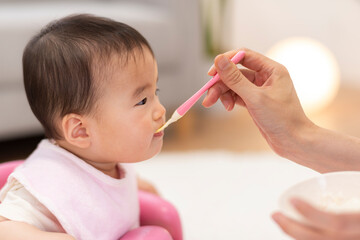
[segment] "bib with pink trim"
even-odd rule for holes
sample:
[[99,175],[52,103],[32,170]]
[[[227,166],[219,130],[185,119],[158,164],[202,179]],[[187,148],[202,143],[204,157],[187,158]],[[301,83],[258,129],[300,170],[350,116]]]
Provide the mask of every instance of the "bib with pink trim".
[[119,179],[115,179],[107,175],[96,169],[68,151],[53,144],[48,140],[43,140],[27,160],[10,175],[10,178],[15,178],[56,217],[66,232],[74,237],[78,240],[118,240],[123,234],[139,225],[139,205],[138,201],[136,176],[130,164],[121,164],[121,168],[125,171],[125,177]]

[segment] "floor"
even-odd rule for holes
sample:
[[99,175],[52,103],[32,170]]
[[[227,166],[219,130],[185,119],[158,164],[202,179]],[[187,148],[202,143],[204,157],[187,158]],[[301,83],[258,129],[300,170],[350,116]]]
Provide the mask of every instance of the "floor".
[[[211,109],[197,108],[191,110],[181,119],[167,128],[164,140],[163,152],[189,151],[210,149],[213,150],[224,150],[236,152],[246,152],[269,151],[271,150],[255,126],[245,109],[239,108],[232,112],[228,113],[219,104]],[[320,112],[308,115],[312,120],[321,126],[345,133],[360,137],[360,89],[343,86],[340,90],[335,100],[330,106]],[[0,142],[0,162],[9,160],[26,158],[33,150],[43,136],[39,135],[20,139]]]
[[228,239],[265,240],[291,240],[279,228],[271,218],[271,214],[281,208],[279,204],[279,199],[286,189],[299,182],[320,174],[281,158],[271,152],[259,153],[234,153],[218,150],[210,151],[177,152],[163,152],[152,159],[134,165],[139,176],[151,182],[156,186],[162,197],[171,202],[178,210],[182,223],[185,240],[196,240],[200,239],[213,240]]

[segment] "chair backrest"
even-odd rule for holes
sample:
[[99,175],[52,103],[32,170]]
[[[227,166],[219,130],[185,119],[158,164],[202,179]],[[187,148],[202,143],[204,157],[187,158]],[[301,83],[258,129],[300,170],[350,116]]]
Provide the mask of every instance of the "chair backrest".
[[1,163],[0,164],[0,189],[4,186],[6,182],[9,175],[13,172],[15,168],[22,164],[25,161],[23,160],[15,160],[17,161],[12,161]]

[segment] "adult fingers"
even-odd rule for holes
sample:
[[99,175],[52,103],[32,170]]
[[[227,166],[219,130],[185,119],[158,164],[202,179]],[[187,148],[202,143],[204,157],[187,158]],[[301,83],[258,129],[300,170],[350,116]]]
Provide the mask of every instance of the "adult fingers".
[[290,236],[298,240],[328,240],[327,236],[324,236],[321,231],[320,233],[317,229],[306,226],[287,217],[280,213],[274,213],[272,216],[273,220],[277,223],[284,232]]
[[[201,104],[205,107],[210,107],[217,102],[217,101],[222,95],[227,93],[228,91],[229,93],[229,88],[221,81],[219,81],[211,87],[208,91],[206,96]],[[254,82],[255,82],[255,72],[251,70],[245,69],[239,69],[242,73],[249,81]],[[234,99],[236,104],[243,106],[245,105],[244,102],[240,97],[235,94],[235,95]],[[228,104],[223,106],[227,109]]]
[[223,105],[227,111],[231,111],[234,107],[235,103],[235,100],[231,91],[229,91],[220,96],[220,99]]
[[[246,48],[239,48],[241,49],[237,49],[226,52],[219,55],[223,55],[230,59],[231,58],[238,52],[240,51],[244,51],[245,52],[245,56],[244,57],[239,63],[240,64],[247,68],[252,70],[256,72],[267,72],[270,74],[272,73],[274,69],[279,67],[282,65],[275,61],[261,54]],[[212,65],[208,71],[208,75],[214,76],[217,72],[215,65]]]
[[238,95],[246,102],[246,97],[247,95],[252,93],[254,89],[253,88],[255,87],[242,73],[236,66],[235,64],[231,62],[227,56],[223,55],[218,55],[215,60],[215,65],[218,75],[219,73],[220,78],[224,84],[232,90]]
[[207,94],[202,103],[203,106],[206,107],[210,107],[215,104],[222,94],[224,94],[229,91],[229,88],[221,81],[220,81],[215,84],[208,90]]
[[246,105],[242,98],[237,95],[235,97],[235,104],[238,105],[243,106],[241,107],[246,107]]
[[299,213],[303,215],[312,226],[319,228],[324,229],[330,232],[340,232],[346,235],[352,235],[356,234],[358,237],[360,234],[360,214],[338,214],[326,212],[317,209],[306,202],[300,199],[292,199],[291,201],[294,206]]
[[319,228],[327,229],[332,220],[329,218],[332,218],[331,214],[328,214],[319,210],[308,203],[307,202],[300,199],[294,198],[296,199],[291,199],[292,204],[298,212],[304,216],[310,223],[311,224],[316,227]]
[[[236,49],[234,50],[232,50],[224,53],[222,54],[226,56],[230,59],[238,52],[242,49]],[[208,75],[213,76],[217,73],[216,70],[215,65],[213,64],[208,71]]]

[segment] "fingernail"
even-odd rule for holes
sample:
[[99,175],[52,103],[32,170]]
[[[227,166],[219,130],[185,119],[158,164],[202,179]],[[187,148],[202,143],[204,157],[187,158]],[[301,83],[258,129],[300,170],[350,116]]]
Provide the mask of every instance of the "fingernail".
[[222,102],[226,110],[229,111],[231,106],[231,104],[229,100],[225,99],[223,100],[222,101]]
[[295,207],[298,207],[300,203],[298,199],[294,198],[290,199],[291,204]]
[[273,214],[272,215],[273,220],[277,221],[276,222],[280,221],[280,218],[279,214],[275,214],[277,213]]
[[226,108],[227,111],[231,111],[231,105],[229,103]]
[[207,97],[205,97],[202,102],[202,104],[205,108],[206,107],[208,106],[204,105],[205,101],[206,103]]
[[220,60],[218,62],[218,67],[222,70],[226,69],[230,64],[229,59],[226,57],[222,55],[221,57],[220,55]]
[[272,215],[272,219],[277,223],[279,224],[284,220],[283,215],[277,212],[278,213],[273,213]]
[[206,104],[204,106],[204,103],[206,103],[209,96],[210,95],[210,91],[212,91],[212,88],[210,88],[207,92],[207,93],[204,99],[203,100],[202,105],[207,108],[210,107]]
[[211,71],[214,66],[214,64],[212,64],[207,73],[209,74],[210,70]]

